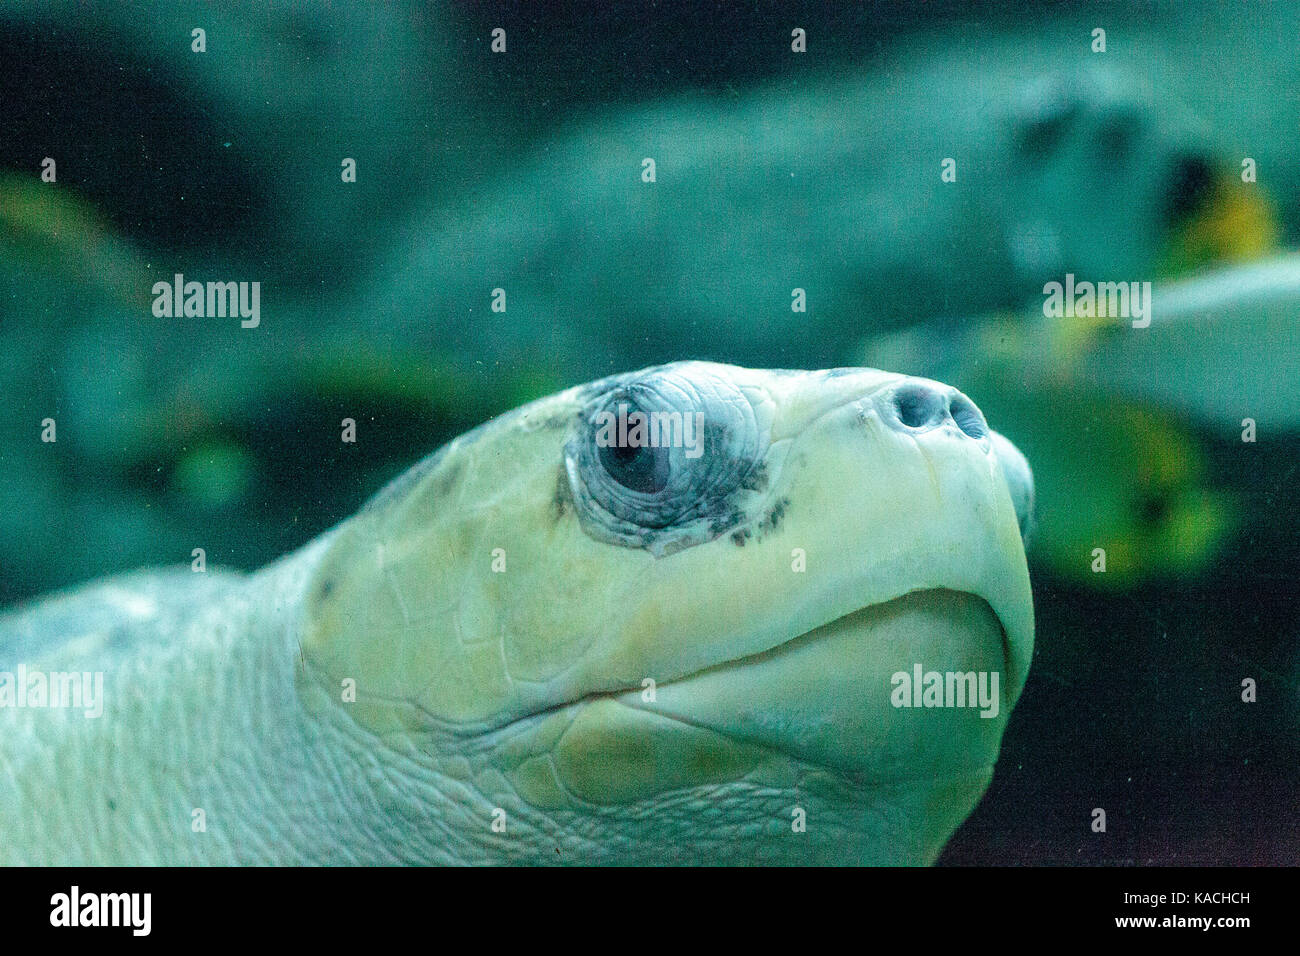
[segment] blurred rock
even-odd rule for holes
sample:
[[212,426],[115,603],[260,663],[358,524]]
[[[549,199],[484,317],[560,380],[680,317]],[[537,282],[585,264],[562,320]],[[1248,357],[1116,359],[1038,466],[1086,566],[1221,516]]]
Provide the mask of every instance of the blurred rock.
[[[479,174],[469,172],[496,150],[476,151],[474,144],[497,135],[470,107],[474,89],[456,60],[472,38],[437,1],[405,0],[390,4],[313,2],[273,5],[242,0],[218,4],[192,0],[119,0],[89,4],[66,0],[5,0],[0,3],[0,58],[12,65],[0,79],[0,95],[8,106],[0,138],[0,166],[35,174],[44,156],[56,159],[60,187],[76,189],[106,212],[119,230],[145,248],[168,255],[170,266],[181,272],[220,259],[247,278],[305,287],[344,280],[366,257],[370,236],[418,190],[435,196]],[[342,182],[343,159],[356,160],[356,182]],[[205,52],[195,52],[193,30],[203,29]]]

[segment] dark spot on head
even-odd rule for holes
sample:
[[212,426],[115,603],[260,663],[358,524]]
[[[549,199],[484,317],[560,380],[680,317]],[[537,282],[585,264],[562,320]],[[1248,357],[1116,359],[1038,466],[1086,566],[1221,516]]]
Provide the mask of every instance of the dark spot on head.
[[[783,498],[776,502],[762,519],[747,526],[739,528],[731,533],[731,540],[738,546],[744,546],[751,539],[761,541],[767,535],[776,531],[784,517],[790,503],[789,498]],[[738,523],[740,519],[740,512],[733,512],[731,516]]]
[[710,538],[720,536],[743,522],[746,515],[740,510],[729,506],[725,500],[711,502],[708,514],[710,520],[708,527]]
[[326,578],[321,582],[318,593],[318,601],[325,601],[332,593],[334,589],[334,583],[332,579]]
[[555,492],[552,498],[551,507],[552,520],[557,523],[563,518],[572,502],[571,491],[569,485],[566,470],[562,464],[557,468],[557,480]]
[[761,529],[774,531],[778,528],[780,523],[784,516],[785,511],[789,503],[789,499],[783,498],[775,504],[765,520],[760,525]]
[[107,801],[108,810],[115,811],[116,809],[116,802],[110,797]]

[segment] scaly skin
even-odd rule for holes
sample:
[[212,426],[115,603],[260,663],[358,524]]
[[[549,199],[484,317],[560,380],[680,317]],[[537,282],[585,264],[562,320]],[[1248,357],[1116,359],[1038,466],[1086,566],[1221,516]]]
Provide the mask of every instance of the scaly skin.
[[[791,802],[783,787],[748,781],[693,788],[605,813],[613,835],[582,812],[537,812],[505,782],[490,755],[505,739],[525,737],[527,727],[475,742],[429,725],[421,737],[427,748],[397,748],[358,726],[308,671],[298,649],[297,608],[326,542],[321,541],[254,576],[181,570],[116,578],[61,599],[68,610],[97,624],[105,619],[88,609],[101,607],[114,623],[70,633],[67,642],[25,661],[29,670],[75,670],[102,661],[106,702],[103,715],[90,719],[77,709],[1,708],[0,816],[6,823],[0,858],[5,865],[93,865],[490,863],[615,862],[813,862],[829,850],[856,847],[858,862],[903,863],[938,851],[915,843],[912,818],[951,789],[961,803],[985,789],[993,766],[973,768],[966,778],[934,784],[934,793],[911,794],[915,780],[878,793],[861,792],[824,770],[802,763],[792,775],[804,795],[799,804],[818,824],[809,841],[763,842],[757,835],[789,835]],[[12,614],[0,619],[0,647],[29,640],[60,611],[57,600],[34,617]],[[684,851],[675,841],[683,826],[702,816],[712,817],[715,835],[697,851]],[[851,821],[870,816],[894,835],[885,847],[861,847]],[[490,823],[497,805],[507,810],[508,833],[493,833]],[[131,647],[114,647],[129,609]],[[204,828],[195,828],[195,809],[202,809]]]
[[[7,864],[147,864],[304,862],[321,858],[321,849],[344,842],[340,830],[356,816],[338,812],[340,763],[346,752],[325,747],[324,725],[311,720],[292,690],[296,679],[292,612],[313,554],[318,545],[251,578],[222,572],[194,573],[187,570],[121,577],[61,599],[69,612],[91,623],[42,654],[24,657],[28,668],[49,671],[95,668],[104,671],[104,713],[95,719],[76,709],[1,709],[6,745],[1,753],[0,810],[8,834],[0,853]],[[16,614],[0,620],[0,646],[10,649],[26,635],[38,639],[58,610],[58,599],[31,618]],[[206,832],[194,832],[194,809],[205,812]],[[7,654],[4,667],[12,671],[17,662]]]
[[[106,616],[113,623],[70,633],[67,642],[24,662],[46,672],[95,666],[104,669],[104,713],[93,719],[76,709],[0,708],[5,747],[0,753],[0,812],[8,836],[0,845],[0,860],[7,864],[132,865],[459,862],[474,859],[457,839],[449,817],[455,810],[436,760],[399,755],[365,732],[309,677],[298,647],[297,620],[302,590],[326,543],[319,541],[254,576],[185,570],[119,577],[62,599],[70,612],[98,623]],[[0,647],[35,638],[59,611],[56,603],[33,617],[14,613],[0,620]],[[205,828],[196,827],[194,810],[202,809]],[[129,647],[113,644],[129,634]]]

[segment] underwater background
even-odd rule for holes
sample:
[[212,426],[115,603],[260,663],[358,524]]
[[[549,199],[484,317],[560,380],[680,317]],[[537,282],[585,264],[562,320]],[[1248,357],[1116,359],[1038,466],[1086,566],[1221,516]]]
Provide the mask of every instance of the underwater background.
[[[1300,2],[1021,3],[1017,2],[480,4],[462,0],[252,2],[0,0],[0,601],[7,605],[128,568],[187,562],[196,546],[216,565],[256,569],[345,518],[392,476],[452,436],[524,401],[601,375],[687,357],[789,369],[865,364],[943,379],[964,390],[1031,461],[1039,495],[1029,558],[1038,620],[1036,657],[988,795],[940,857],[947,864],[1300,863],[1300,509],[1296,491],[1300,443],[1300,146]],[[257,315],[183,316],[155,288],[183,280],[258,283]],[[1068,277],[1137,291],[1055,309],[1045,288]],[[364,441],[339,443],[341,419],[354,418]]]

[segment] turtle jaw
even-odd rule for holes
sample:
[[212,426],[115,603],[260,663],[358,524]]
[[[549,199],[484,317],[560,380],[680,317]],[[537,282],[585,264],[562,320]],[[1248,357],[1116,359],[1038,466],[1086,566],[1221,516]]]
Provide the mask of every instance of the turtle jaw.
[[[618,703],[723,735],[743,746],[757,745],[802,762],[874,782],[963,775],[991,769],[1015,694],[1016,652],[1004,626],[985,599],[966,592],[927,588],[844,615],[761,654],[727,662],[657,687],[652,701],[640,689],[616,696]],[[940,674],[945,682],[926,693],[927,676]]]
[[[642,819],[647,808],[703,802],[716,811],[675,834],[676,845],[655,850],[660,858],[691,853],[716,841],[719,818],[754,829],[753,851],[821,862],[930,863],[978,802],[990,783],[1013,696],[1001,681],[980,707],[978,675],[973,707],[903,706],[894,677],[912,671],[1010,673],[1015,652],[1001,621],[983,598],[964,592],[928,588],[847,614],[764,652],[705,669],[655,688],[591,695],[547,715],[524,750],[534,754],[507,775],[522,797],[539,810],[563,815],[601,806],[612,820]],[[806,808],[812,841],[789,843],[791,808]]]

